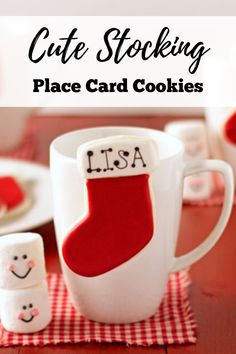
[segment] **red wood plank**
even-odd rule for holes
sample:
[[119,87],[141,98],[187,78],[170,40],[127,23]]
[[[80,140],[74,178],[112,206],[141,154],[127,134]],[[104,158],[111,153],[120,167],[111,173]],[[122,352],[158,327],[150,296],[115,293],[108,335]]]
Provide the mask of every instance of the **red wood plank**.
[[[229,224],[218,243],[211,252],[191,268],[192,284],[190,288],[190,297],[192,306],[197,320],[198,328],[198,340],[197,345],[187,346],[183,348],[176,346],[168,346],[168,353],[189,353],[206,354],[236,353],[236,248],[235,236],[236,230],[236,208],[234,208]],[[219,208],[206,208],[192,207],[184,209],[184,216],[181,231],[181,238],[179,248],[182,252],[183,249],[190,248],[192,244],[197,244],[202,239],[203,235],[208,233],[214,224],[219,212]],[[198,225],[200,227],[192,227]],[[184,237],[188,239],[183,240]]]
[[147,353],[147,349],[150,354],[155,353],[166,353],[165,348],[163,347],[149,347],[151,348],[143,347],[127,347],[126,345],[114,344],[100,344],[98,343],[88,344],[84,344],[74,345],[61,345],[40,347],[24,347],[18,348],[19,352],[12,352],[14,353],[9,352],[9,354],[34,354],[38,353],[47,354],[53,354],[57,353],[70,354],[78,353],[83,354],[102,354],[107,353],[124,354],[122,353],[129,354],[143,354]]
[[21,348],[19,347],[12,347],[8,348],[1,348],[0,351],[1,353],[8,354],[19,354]]

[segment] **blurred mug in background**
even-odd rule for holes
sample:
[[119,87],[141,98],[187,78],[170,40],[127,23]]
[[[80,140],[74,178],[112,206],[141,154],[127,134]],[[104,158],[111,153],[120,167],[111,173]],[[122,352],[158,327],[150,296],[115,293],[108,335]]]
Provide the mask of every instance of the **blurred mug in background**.
[[233,168],[235,181],[236,181],[236,107],[212,107],[206,109],[206,118],[208,130],[208,133],[212,157],[215,158],[222,159],[228,162]]
[[24,137],[26,124],[27,120],[33,113],[34,109],[29,107],[17,107],[19,108],[11,107],[10,108],[4,107],[0,107],[0,153],[8,152],[17,148],[21,143]]

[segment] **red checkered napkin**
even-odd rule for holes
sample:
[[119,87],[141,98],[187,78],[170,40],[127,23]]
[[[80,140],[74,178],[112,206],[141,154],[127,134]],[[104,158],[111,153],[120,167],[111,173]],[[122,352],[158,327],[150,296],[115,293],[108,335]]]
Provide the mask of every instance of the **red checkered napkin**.
[[64,343],[99,342],[120,342],[132,345],[144,345],[182,343],[196,343],[196,325],[188,298],[188,286],[190,282],[188,271],[186,270],[171,275],[168,282],[167,290],[160,308],[154,316],[144,321],[138,323],[122,325],[110,325],[97,323],[87,320],[76,312],[69,301],[67,291],[61,275],[53,274],[48,274],[48,282],[53,314],[53,319],[51,323],[45,330],[35,334],[24,335],[9,333],[0,326],[0,346],[25,345],[40,345]]

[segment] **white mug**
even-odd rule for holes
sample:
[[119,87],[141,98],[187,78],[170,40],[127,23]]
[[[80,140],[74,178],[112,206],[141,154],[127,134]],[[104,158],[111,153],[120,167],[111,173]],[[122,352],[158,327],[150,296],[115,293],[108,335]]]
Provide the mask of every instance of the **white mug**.
[[29,118],[33,111],[33,109],[28,107],[0,107],[0,152],[6,152],[16,148],[20,145],[22,141],[24,136],[27,119]]
[[[184,147],[182,142],[160,131],[145,128],[125,127],[98,127],[71,132],[61,136],[54,140],[50,149],[50,159],[54,206],[54,217],[59,253],[64,276],[71,300],[77,310],[88,319],[106,323],[130,323],[146,319],[154,314],[161,302],[166,286],[169,274],[189,266],[205,255],[215,244],[221,235],[228,221],[232,207],[234,187],[232,170],[228,164],[222,161],[211,160],[184,162]],[[79,171],[80,162],[77,158],[77,150],[81,145],[97,139],[104,139],[112,136],[130,136],[147,138],[152,140],[158,148],[158,162],[151,172],[149,181],[153,204],[153,215],[154,231],[151,239],[142,250],[127,261],[110,270],[95,276],[88,276],[79,274],[73,271],[65,261],[62,250],[68,235],[79,220],[84,217],[87,212],[87,198],[84,178]],[[216,171],[222,173],[225,181],[225,195],[221,215],[215,227],[205,241],[190,252],[180,257],[175,257],[175,252],[182,205],[183,181],[185,176],[207,171]]]
[[[209,139],[211,150],[211,154],[213,158],[218,158],[222,159],[226,161],[230,164],[233,169],[234,175],[234,179],[236,182],[236,142],[228,136],[229,130],[233,129],[235,132],[236,120],[236,107],[210,107],[206,109],[206,118],[207,122]],[[227,126],[230,120],[231,122],[230,127]]]
[[[222,151],[223,159],[229,163],[233,169],[234,175],[234,179],[236,182],[236,143],[235,138],[236,116],[236,108],[234,107],[229,108],[231,109],[225,109],[225,114],[224,119],[221,123],[219,131],[219,137],[222,148]],[[233,138],[231,135],[233,132]]]

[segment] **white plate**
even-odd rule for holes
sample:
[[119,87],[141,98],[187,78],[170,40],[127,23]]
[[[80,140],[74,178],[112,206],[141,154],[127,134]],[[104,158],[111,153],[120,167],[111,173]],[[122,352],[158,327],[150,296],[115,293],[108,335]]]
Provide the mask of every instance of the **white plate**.
[[52,202],[49,169],[41,165],[25,161],[10,159],[0,158],[0,175],[12,175],[19,178],[23,183],[25,183],[30,186],[29,191],[33,199],[32,207],[25,213],[11,220],[1,223],[0,224],[0,235],[23,231],[27,231],[40,226],[48,222],[52,219],[53,212],[52,211]]

